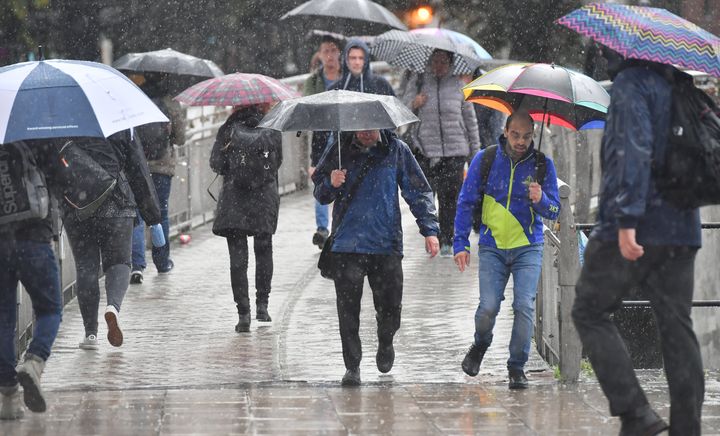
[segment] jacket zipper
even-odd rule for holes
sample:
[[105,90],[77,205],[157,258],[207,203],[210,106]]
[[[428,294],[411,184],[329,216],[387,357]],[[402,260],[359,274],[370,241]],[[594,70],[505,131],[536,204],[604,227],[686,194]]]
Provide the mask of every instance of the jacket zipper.
[[532,206],[530,206],[531,220],[528,230],[531,235],[533,234],[533,230],[532,230],[534,223],[534,211],[532,208]]
[[436,78],[437,82],[437,88],[436,86],[437,96],[438,112],[439,130],[441,143],[442,153],[442,157],[446,156],[445,155],[444,141],[444,137],[442,125],[441,102],[440,93],[441,78]]

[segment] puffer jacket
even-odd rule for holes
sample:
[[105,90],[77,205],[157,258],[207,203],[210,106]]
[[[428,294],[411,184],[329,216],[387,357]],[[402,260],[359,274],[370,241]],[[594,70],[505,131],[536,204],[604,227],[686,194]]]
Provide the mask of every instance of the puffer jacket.
[[505,250],[544,243],[542,217],[553,220],[559,218],[560,204],[556,171],[552,159],[546,157],[547,166],[545,179],[542,185],[542,199],[537,203],[532,203],[529,197],[528,185],[535,179],[536,169],[536,153],[532,144],[525,156],[516,163],[505,152],[506,143],[504,137],[500,137],[497,153],[489,172],[487,183],[483,191],[480,167],[484,150],[476,154],[469,167],[467,176],[459,195],[455,221],[454,254],[470,250],[469,236],[472,222],[472,212],[481,194],[483,199],[479,244]]
[[257,187],[251,188],[235,182],[240,167],[234,163],[241,160],[239,156],[244,149],[259,142],[274,148],[270,156],[276,159],[274,168],[278,168],[282,161],[282,138],[280,133],[273,130],[256,128],[262,115],[250,109],[236,111],[219,129],[210,157],[210,166],[212,170],[223,177],[223,183],[219,197],[212,230],[214,234],[224,237],[240,235],[255,235],[261,233],[276,233],[280,201],[277,170],[269,176],[265,174],[257,174],[256,176],[260,182]]
[[[460,78],[449,74],[439,78],[429,73],[423,73],[421,92],[428,96],[426,103],[417,110],[417,114],[420,119],[420,123],[416,138],[419,145],[425,157],[431,158],[448,157],[472,157],[480,148],[480,142],[476,117],[472,103],[465,101],[462,90],[464,84]],[[413,76],[407,83],[403,102],[412,109],[412,102],[418,94],[417,75]]]

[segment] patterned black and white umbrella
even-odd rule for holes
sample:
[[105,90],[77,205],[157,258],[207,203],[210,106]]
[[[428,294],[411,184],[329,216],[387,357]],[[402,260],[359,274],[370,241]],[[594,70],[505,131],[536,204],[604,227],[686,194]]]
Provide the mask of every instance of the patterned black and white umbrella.
[[453,62],[450,73],[454,75],[470,75],[483,62],[472,46],[453,39],[443,34],[432,34],[414,33],[396,30],[391,30],[375,37],[371,49],[371,54],[378,60],[386,61],[392,65],[408,69],[417,73],[425,72],[428,67],[428,62],[433,51],[440,49],[453,53]]

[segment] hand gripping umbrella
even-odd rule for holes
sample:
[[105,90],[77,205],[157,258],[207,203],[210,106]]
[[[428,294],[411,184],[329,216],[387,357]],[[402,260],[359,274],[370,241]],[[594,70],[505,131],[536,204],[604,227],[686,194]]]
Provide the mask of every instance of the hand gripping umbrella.
[[[495,69],[479,77],[462,89],[466,100],[509,114],[518,109],[526,109],[534,120],[578,130],[602,127],[611,97],[599,83],[587,76],[554,64],[535,63],[537,64],[513,64]],[[538,148],[542,142],[542,129]]]
[[117,132],[148,123],[170,121],[151,100],[127,77],[112,67],[94,62],[70,60],[43,60],[16,64],[0,68],[0,143],[6,143],[27,139],[86,136],[93,137],[107,137]]
[[[420,121],[397,97],[342,90],[333,90],[298,98],[282,101],[277,105],[264,117],[259,126],[281,131],[337,131],[339,144],[341,131],[355,131],[393,129],[408,124]],[[340,147],[338,147],[338,155],[340,163]]]

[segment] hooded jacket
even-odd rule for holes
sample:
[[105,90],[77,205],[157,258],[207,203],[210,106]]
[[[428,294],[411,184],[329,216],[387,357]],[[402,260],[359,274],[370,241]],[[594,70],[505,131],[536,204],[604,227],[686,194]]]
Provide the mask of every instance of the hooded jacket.
[[[472,157],[480,148],[480,144],[477,121],[472,103],[465,101],[462,89],[464,84],[459,77],[448,74],[439,78],[429,73],[423,73],[420,92],[427,96],[427,102],[416,111],[420,121],[416,137],[424,156],[429,158],[450,157]],[[412,102],[418,94],[417,82],[420,76],[414,74],[407,84],[403,102],[412,109]]]
[[505,151],[506,139],[501,135],[497,152],[489,173],[487,183],[483,190],[480,170],[482,157],[486,150],[477,153],[469,166],[467,176],[459,195],[455,221],[454,254],[470,250],[469,236],[472,223],[472,211],[479,198],[483,194],[482,221],[479,232],[479,244],[505,250],[544,243],[542,217],[553,220],[559,217],[560,205],[556,171],[552,160],[546,156],[547,169],[545,179],[542,185],[542,199],[537,203],[532,203],[529,197],[528,184],[533,181],[536,173],[536,152],[532,143],[525,156],[515,163]]
[[613,83],[605,130],[602,140],[601,159],[602,175],[600,188],[598,222],[590,236],[607,241],[618,240],[618,228],[636,228],[636,242],[642,245],[665,245],[701,247],[701,229],[698,209],[677,209],[662,199],[651,175],[653,160],[663,161],[665,150],[667,146],[670,121],[671,85],[660,73],[670,67],[639,61],[626,62],[617,75]]
[[[324,153],[312,178],[315,185],[314,196],[322,205],[334,202],[332,226],[335,239],[332,252],[392,255],[403,255],[403,236],[399,198],[400,193],[409,206],[423,236],[436,236],[439,231],[432,191],[425,177],[407,145],[389,130],[383,130],[379,143],[365,152],[352,144],[353,134],[345,134],[341,137],[343,169],[347,169],[346,182],[337,189],[330,184],[330,172],[338,167],[337,142],[332,143]],[[376,160],[364,177],[349,204],[347,196],[349,189],[355,184],[358,174],[364,163],[371,156]],[[339,219],[338,213],[346,209],[345,215]]]
[[240,235],[255,235],[261,233],[276,233],[280,201],[277,170],[268,172],[269,174],[252,174],[251,177],[257,179],[257,185],[252,187],[237,183],[235,179],[240,176],[237,172],[241,170],[237,162],[242,161],[241,152],[253,145],[261,144],[274,152],[269,155],[275,161],[274,166],[276,170],[282,163],[282,138],[279,132],[267,129],[261,129],[256,127],[263,115],[249,109],[234,112],[219,129],[210,157],[210,166],[214,172],[223,176],[223,183],[219,197],[212,230],[214,234],[225,237]]
[[[391,86],[387,80],[380,76],[374,75],[370,69],[370,55],[368,46],[363,41],[356,39],[351,39],[347,44],[343,51],[341,64],[343,68],[343,74],[340,79],[331,89],[337,89],[368,93],[394,96],[395,94]],[[365,61],[362,72],[359,76],[353,76],[348,66],[347,62],[348,52],[354,48],[362,49],[365,54]]]

